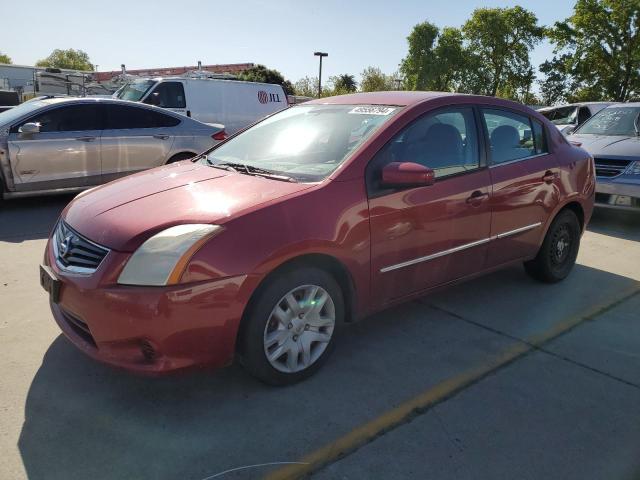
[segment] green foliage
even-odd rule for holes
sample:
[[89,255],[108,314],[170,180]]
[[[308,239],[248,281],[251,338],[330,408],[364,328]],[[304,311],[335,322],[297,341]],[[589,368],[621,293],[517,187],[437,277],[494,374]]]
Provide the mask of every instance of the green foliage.
[[542,39],[543,31],[537,24],[537,19],[534,14],[520,7],[507,8],[483,8],[475,10],[462,29],[446,27],[441,30],[427,21],[415,26],[408,38],[408,53],[401,63],[401,71],[405,79],[405,87],[412,90],[453,91],[489,95],[498,95],[521,101],[532,98],[531,89],[534,78],[533,70],[529,58],[529,51]]
[[518,6],[510,8],[481,8],[474,11],[471,18],[462,26],[466,46],[467,56],[472,59],[469,63],[473,69],[467,79],[471,92],[494,96],[500,91],[509,91],[528,90],[533,80],[529,52],[543,39],[543,29],[537,25],[537,17],[531,12]]
[[366,68],[361,74],[360,90],[363,92],[386,91],[393,90],[395,89],[394,76],[384,74],[379,68],[370,66]]
[[311,97],[316,97],[318,90],[318,78],[307,76],[297,81],[294,85],[294,89],[295,95]]
[[[548,34],[555,47],[555,53],[561,55],[550,62],[546,62],[544,72],[552,85],[563,92],[561,96],[572,102],[579,99],[625,101],[640,94],[640,0],[577,0],[572,16],[561,22],[557,22]],[[557,80],[563,75],[569,78],[565,84]]]
[[94,67],[91,63],[88,54],[82,50],[66,49],[68,50],[56,49],[46,58],[39,60],[35,65],[39,67],[45,67],[76,70],[87,71],[92,71]]
[[12,64],[12,59],[7,55],[0,52],[0,64]]
[[290,81],[286,80],[280,72],[274,69],[269,69],[263,65],[257,65],[247,70],[246,70],[239,75],[240,80],[255,82],[277,84],[282,86],[286,94],[289,95],[294,94],[294,87]]
[[406,57],[401,62],[400,70],[405,79],[405,88],[412,90],[423,90],[452,91],[458,89],[462,77],[461,73],[466,67],[462,39],[462,32],[457,28],[445,27],[441,33],[436,26],[428,22],[425,22],[415,26],[408,38],[409,51]]
[[329,78],[329,83],[333,85],[333,90],[335,95],[350,93],[356,92],[357,88],[357,83],[355,79],[354,75],[346,74],[342,74],[340,75]]

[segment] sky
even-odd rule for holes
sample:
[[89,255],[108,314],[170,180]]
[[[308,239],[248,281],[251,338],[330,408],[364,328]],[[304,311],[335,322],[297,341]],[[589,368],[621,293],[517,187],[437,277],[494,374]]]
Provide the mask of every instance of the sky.
[[[570,16],[574,0],[522,0],[518,1],[444,0],[325,0],[312,2],[301,0],[238,0],[225,2],[197,0],[166,1],[112,0],[105,2],[66,0],[29,0],[29,14],[12,16],[11,21],[4,21],[0,32],[0,51],[10,56],[15,64],[31,65],[57,48],[74,48],[86,51],[99,70],[119,70],[123,62],[129,69],[194,65],[200,60],[205,64],[253,62],[277,69],[293,82],[305,76],[318,76],[318,60],[312,52],[320,50],[329,54],[323,61],[323,79],[342,73],[354,74],[358,80],[363,68],[376,65],[389,74],[394,72],[407,51],[407,37],[413,26],[426,20],[440,26],[461,26],[476,8],[519,5],[534,12],[543,26]],[[552,47],[544,42],[532,52],[531,59],[535,67],[552,55]],[[0,0],[0,12],[15,8],[15,2]]]

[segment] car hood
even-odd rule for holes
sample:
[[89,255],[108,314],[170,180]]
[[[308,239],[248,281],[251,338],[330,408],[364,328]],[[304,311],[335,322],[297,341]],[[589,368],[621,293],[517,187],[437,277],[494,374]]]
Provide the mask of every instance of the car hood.
[[604,157],[608,156],[613,157],[636,158],[640,158],[640,137],[634,136],[608,136],[604,135],[576,134],[567,137],[568,140],[581,143],[581,147],[590,153],[591,155]]
[[173,225],[191,223],[213,223],[222,225],[237,216],[265,204],[310,188],[310,184],[285,182],[231,172],[188,161],[184,161],[132,175],[82,193],[72,201],[63,213],[64,220],[74,229],[94,242],[119,251],[133,251],[150,236]]

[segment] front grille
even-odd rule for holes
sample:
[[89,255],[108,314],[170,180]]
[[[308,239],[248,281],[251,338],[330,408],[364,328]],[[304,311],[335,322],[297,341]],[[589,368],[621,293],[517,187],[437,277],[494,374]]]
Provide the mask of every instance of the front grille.
[[595,158],[596,176],[609,178],[618,176],[624,172],[631,162],[631,160],[608,159],[606,158]]
[[64,310],[61,310],[63,318],[72,330],[80,337],[88,343],[94,347],[97,347],[94,339],[87,324],[74,315]]
[[88,274],[94,272],[108,253],[109,250],[94,243],[84,237],[72,229],[64,222],[60,220],[56,228],[53,240],[54,252],[57,264],[61,268],[72,272]]

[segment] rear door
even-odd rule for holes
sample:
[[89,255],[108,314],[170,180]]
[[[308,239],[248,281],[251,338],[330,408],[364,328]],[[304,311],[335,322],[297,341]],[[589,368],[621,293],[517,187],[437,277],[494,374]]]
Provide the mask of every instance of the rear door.
[[492,212],[491,229],[492,241],[489,247],[488,266],[495,266],[514,260],[534,256],[538,250],[543,222],[558,203],[557,187],[559,172],[556,159],[549,151],[545,139],[544,126],[536,120],[523,113],[504,109],[481,108],[486,131],[492,184],[491,208]]
[[[100,183],[100,169],[102,114],[102,106],[97,102],[91,103],[59,106],[48,109],[12,126],[8,139],[9,157],[17,191],[31,191],[90,186]],[[26,123],[40,123],[40,133],[24,134],[19,132],[20,127]]]
[[131,105],[106,104],[106,122],[102,137],[102,181],[106,182],[124,175],[165,164],[169,158],[176,133],[176,127],[181,123],[178,118],[154,110],[147,107],[139,107]]
[[[404,296],[478,272],[484,267],[490,234],[490,176],[486,166],[473,107],[450,107],[428,113],[413,122],[388,143],[374,158],[366,169],[370,213],[372,273],[374,297],[385,303]],[[435,185],[406,189],[386,189],[380,186],[381,170],[387,163],[400,161],[416,162],[432,168],[436,175]]]

